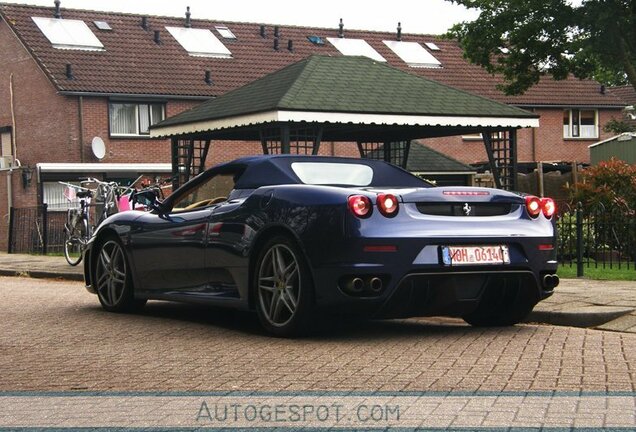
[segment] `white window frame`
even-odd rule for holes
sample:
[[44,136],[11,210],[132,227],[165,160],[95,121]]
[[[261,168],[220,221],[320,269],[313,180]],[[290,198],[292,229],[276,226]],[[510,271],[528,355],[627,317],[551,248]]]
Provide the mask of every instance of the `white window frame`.
[[[143,105],[148,106],[149,122],[149,127],[165,119],[166,112],[165,103],[153,102],[116,101],[109,101],[108,116],[109,114],[109,135],[112,137],[149,137],[150,133],[149,131],[145,132],[140,132],[140,111],[139,107]],[[112,105],[134,105],[135,109],[135,133],[121,133],[113,132]],[[156,105],[161,106],[161,118],[156,120],[152,118],[153,111],[150,107]]]
[[42,190],[43,194],[42,199],[44,204],[47,204],[47,211],[65,211],[71,208],[79,208],[79,200],[76,196],[70,203],[63,192],[68,187],[55,181],[44,181],[42,184]]
[[[563,138],[568,139],[599,139],[599,113],[597,109],[587,108],[572,108],[570,109],[564,109],[564,113],[568,113],[568,124],[563,124]],[[586,126],[585,132],[581,123],[581,116],[584,111],[594,111],[594,120],[593,131],[591,126]],[[578,115],[578,120],[577,124],[574,124],[573,119]]]
[[54,48],[59,49],[98,51],[104,50],[104,46],[84,21],[78,20],[41,17],[32,17],[32,19],[40,30],[51,43]]

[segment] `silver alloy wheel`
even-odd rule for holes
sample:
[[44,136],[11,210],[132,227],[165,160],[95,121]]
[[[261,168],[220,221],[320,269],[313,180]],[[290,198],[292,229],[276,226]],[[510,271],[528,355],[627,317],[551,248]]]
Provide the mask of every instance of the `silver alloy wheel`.
[[301,278],[298,260],[293,251],[285,245],[279,243],[272,246],[266,253],[260,263],[258,275],[258,294],[261,310],[266,320],[272,325],[278,327],[284,326],[292,320],[297,311],[301,290]]
[[111,307],[116,307],[120,302],[124,294],[127,278],[127,268],[124,253],[119,243],[113,240],[110,240],[103,244],[99,252],[95,273],[96,279],[96,287],[100,298],[105,305]]

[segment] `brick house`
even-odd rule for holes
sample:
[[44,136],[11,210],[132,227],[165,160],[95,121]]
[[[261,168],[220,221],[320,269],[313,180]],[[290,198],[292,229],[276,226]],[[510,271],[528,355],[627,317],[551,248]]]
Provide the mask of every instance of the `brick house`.
[[[171,162],[169,140],[149,138],[148,126],[304,58],[312,54],[332,55],[365,55],[408,72],[511,105],[527,109],[539,115],[541,127],[518,131],[519,161],[567,160],[589,161],[588,144],[607,138],[601,127],[611,118],[621,119],[624,102],[596,82],[573,79],[557,82],[546,79],[522,96],[506,97],[497,88],[498,80],[479,67],[465,62],[457,42],[427,35],[346,30],[343,25],[328,29],[191,19],[148,16],[17,5],[0,3],[0,189],[8,195],[0,199],[0,249],[6,249],[8,206],[32,206],[53,199],[58,180],[74,180],[86,174],[120,179],[140,172],[150,174],[142,164]],[[426,145],[466,164],[487,160],[482,140],[474,135],[425,140]],[[220,161],[247,154],[261,153],[260,143],[216,143],[212,147],[207,160]],[[357,148],[336,143],[323,143],[321,154],[357,155]],[[104,140],[106,152],[102,159],[95,158],[90,145],[95,136]],[[64,174],[62,164],[83,164]]]

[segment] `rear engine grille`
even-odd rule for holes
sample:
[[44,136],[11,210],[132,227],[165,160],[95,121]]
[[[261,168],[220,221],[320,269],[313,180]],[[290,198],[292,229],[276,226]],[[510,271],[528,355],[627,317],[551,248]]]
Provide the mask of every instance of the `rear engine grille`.
[[508,203],[464,203],[460,202],[452,203],[430,203],[416,203],[418,210],[423,214],[438,216],[474,216],[481,217],[505,215],[511,213],[519,205]]

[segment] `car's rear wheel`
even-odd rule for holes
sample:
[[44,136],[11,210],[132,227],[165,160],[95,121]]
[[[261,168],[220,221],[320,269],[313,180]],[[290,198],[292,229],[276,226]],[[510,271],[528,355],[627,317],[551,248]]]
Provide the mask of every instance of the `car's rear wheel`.
[[128,312],[143,307],[147,300],[135,299],[131,274],[126,255],[120,242],[115,237],[108,237],[97,245],[95,252],[96,256],[93,275],[94,275],[95,286],[100,303],[105,310],[113,312]]
[[531,311],[537,302],[531,294],[531,290],[520,280],[512,280],[503,278],[498,280],[492,281],[487,285],[476,309],[470,313],[462,317],[466,322],[474,326],[484,327],[487,326],[509,326],[514,325],[524,320]]
[[291,240],[283,236],[278,236],[269,240],[259,252],[256,264],[254,277],[256,300],[256,308],[259,319],[264,328],[271,333],[278,336],[288,337],[301,334],[306,331],[312,314],[313,304],[313,286],[307,266],[299,250]]

